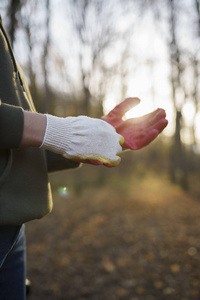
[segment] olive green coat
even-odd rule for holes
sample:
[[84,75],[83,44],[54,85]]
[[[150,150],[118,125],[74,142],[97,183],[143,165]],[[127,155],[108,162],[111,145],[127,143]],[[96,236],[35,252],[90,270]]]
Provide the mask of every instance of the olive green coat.
[[0,226],[5,225],[17,225],[34,219],[41,218],[52,210],[52,202],[51,191],[48,176],[48,172],[77,167],[79,164],[64,158],[56,154],[38,148],[28,147],[20,147],[23,130],[23,110],[36,111],[27,85],[25,79],[21,70],[16,62],[14,55],[0,17]]

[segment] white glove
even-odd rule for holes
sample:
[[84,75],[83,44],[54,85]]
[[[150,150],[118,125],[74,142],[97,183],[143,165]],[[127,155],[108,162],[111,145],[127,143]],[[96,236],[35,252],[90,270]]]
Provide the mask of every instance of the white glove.
[[113,126],[102,120],[91,118],[85,116],[61,118],[46,114],[47,124],[44,139],[41,147],[62,155],[67,158],[78,161],[94,164],[96,165],[103,164],[107,166],[115,166],[120,163],[121,159],[118,155],[122,150],[120,145],[125,141],[121,135],[117,134]]

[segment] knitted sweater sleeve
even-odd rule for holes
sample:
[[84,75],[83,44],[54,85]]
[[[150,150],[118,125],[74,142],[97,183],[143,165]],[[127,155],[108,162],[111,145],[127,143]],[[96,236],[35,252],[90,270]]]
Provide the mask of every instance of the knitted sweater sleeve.
[[20,107],[10,105],[2,103],[0,99],[0,148],[18,148],[20,145],[23,133],[24,121],[23,109]]

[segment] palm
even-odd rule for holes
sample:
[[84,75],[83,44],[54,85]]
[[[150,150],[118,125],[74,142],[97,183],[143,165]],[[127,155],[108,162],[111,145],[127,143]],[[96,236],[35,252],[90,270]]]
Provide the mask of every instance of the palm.
[[116,131],[124,137],[124,143],[122,146],[125,148],[135,150],[140,149],[145,146],[152,142],[163,130],[167,126],[168,122],[165,118],[167,113],[162,109],[158,109],[148,114],[138,118],[134,118],[123,121],[122,118],[126,112],[130,110],[133,107],[139,104],[140,100],[137,98],[128,98],[115,107],[112,111],[108,113],[108,115],[102,118],[102,119],[110,124],[115,127]]

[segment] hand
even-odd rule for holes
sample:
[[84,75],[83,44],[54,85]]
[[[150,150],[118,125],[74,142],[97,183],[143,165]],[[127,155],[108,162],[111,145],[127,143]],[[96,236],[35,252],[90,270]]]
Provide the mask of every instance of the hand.
[[118,105],[104,117],[102,119],[110,124],[115,128],[118,133],[124,137],[124,142],[121,147],[134,150],[140,149],[145,146],[152,142],[163,130],[167,126],[168,122],[165,118],[166,114],[164,110],[159,108],[156,110],[150,113],[138,118],[133,118],[123,121],[122,118],[126,112],[132,108],[140,103],[140,99],[136,98],[128,98]]
[[46,115],[47,119],[47,124],[44,139],[41,147],[57,153],[61,154],[65,157],[76,161],[98,165],[102,164],[109,167],[115,166],[120,163],[121,159],[118,155],[122,150],[120,143],[122,144],[124,140],[122,136],[116,133],[116,130],[109,124],[99,119],[95,119],[84,116],[61,118],[50,115]]

